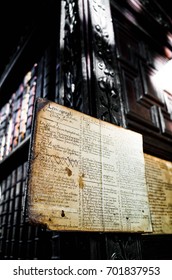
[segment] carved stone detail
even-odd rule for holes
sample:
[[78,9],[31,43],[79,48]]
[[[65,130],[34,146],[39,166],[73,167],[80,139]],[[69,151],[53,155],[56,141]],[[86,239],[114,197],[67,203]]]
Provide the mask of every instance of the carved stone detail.
[[91,15],[93,43],[93,67],[95,82],[96,99],[97,113],[97,117],[110,122],[120,125],[122,124],[121,110],[120,97],[120,86],[115,55],[115,49],[114,34],[110,9],[109,1],[99,0],[89,0],[90,14]]

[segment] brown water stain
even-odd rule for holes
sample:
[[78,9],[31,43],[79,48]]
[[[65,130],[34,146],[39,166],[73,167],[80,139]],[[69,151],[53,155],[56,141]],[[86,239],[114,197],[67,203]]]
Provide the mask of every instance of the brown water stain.
[[78,179],[79,183],[79,186],[82,190],[84,186],[84,179],[83,181],[84,175],[85,174],[83,174],[79,176],[79,181]]
[[68,176],[71,176],[72,175],[72,171],[67,167],[66,166],[65,171],[66,171]]

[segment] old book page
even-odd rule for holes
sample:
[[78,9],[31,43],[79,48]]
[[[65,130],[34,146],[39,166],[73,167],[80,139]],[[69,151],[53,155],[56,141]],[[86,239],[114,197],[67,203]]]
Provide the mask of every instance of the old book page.
[[148,232],[151,231],[151,225],[147,189],[145,179],[145,172],[144,157],[142,147],[142,135],[123,128],[113,125],[57,104],[43,99],[38,99],[35,120],[35,130],[33,135],[32,150],[30,160],[30,168],[28,180],[28,208],[29,218],[32,222],[44,224],[50,229],[57,230],[96,231]]
[[162,234],[167,233],[172,233],[172,163],[149,155],[145,154],[146,174],[147,185],[148,187],[149,199],[151,215],[152,225],[153,229],[153,233],[157,233]]

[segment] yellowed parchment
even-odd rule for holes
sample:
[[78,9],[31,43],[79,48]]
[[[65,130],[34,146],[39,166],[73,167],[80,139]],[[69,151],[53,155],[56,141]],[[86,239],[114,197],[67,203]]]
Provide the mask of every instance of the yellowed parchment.
[[28,197],[28,207],[29,217],[32,222],[46,224],[49,229],[58,230],[102,231],[143,232],[151,232],[150,214],[149,210],[147,189],[145,179],[145,172],[144,159],[142,147],[142,135],[131,131],[99,120],[57,104],[40,99],[38,99],[33,146],[30,165],[30,173],[28,183],[29,190]]
[[151,216],[152,223],[153,233],[157,233],[161,234],[168,233],[166,234],[172,233],[172,163],[146,154],[145,153],[146,179],[148,188],[149,200]]

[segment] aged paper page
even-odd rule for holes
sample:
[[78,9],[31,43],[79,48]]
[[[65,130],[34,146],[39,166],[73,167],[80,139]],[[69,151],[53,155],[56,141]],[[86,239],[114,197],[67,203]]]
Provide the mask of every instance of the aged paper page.
[[54,103],[39,99],[33,143],[33,150],[31,156],[30,172],[28,184],[29,188],[28,199],[29,217],[33,222],[45,224],[51,229],[60,230],[110,231],[137,232],[149,232],[151,229],[147,191],[145,179],[145,175],[144,160],[142,146],[142,135],[99,120]]
[[[29,214],[33,222],[37,222],[45,224],[51,229],[57,229],[66,230],[64,229],[76,230],[80,228],[79,211],[79,189],[78,184],[80,171],[79,167],[80,153],[80,128],[77,114],[72,114],[72,112],[64,109],[51,103],[46,103],[43,100],[38,104],[38,108],[34,139],[33,147],[34,151],[31,160],[32,163],[30,173],[31,174],[29,182],[30,187],[28,196],[29,200]],[[41,109],[39,111],[39,105]]]
[[161,233],[159,234],[168,233],[172,233],[172,163],[146,154],[145,155],[146,173],[146,177],[148,189],[150,207],[152,223],[153,233]]
[[142,136],[138,133],[102,122],[101,129],[103,152],[102,156],[103,166],[103,172],[104,204],[104,220],[105,228],[110,231],[115,227],[119,229],[119,231],[128,231],[132,232],[147,231],[145,232],[151,231],[151,226],[147,190],[145,178],[145,170],[142,143]]

